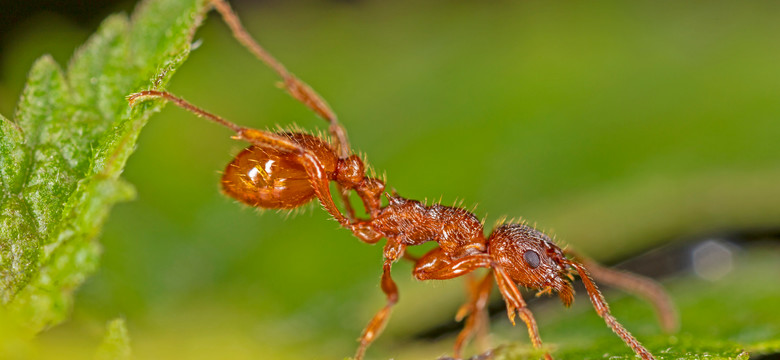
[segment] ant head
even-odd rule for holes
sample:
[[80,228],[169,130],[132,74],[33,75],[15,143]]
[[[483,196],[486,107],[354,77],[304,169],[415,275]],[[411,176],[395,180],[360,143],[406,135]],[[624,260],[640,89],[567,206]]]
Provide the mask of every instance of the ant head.
[[539,289],[543,292],[556,291],[563,303],[568,306],[572,303],[574,293],[571,283],[571,277],[568,266],[570,262],[565,256],[560,248],[553,243],[549,236],[525,224],[505,224],[497,227],[488,238],[488,251],[494,262],[501,266],[513,280],[519,284],[528,288]]

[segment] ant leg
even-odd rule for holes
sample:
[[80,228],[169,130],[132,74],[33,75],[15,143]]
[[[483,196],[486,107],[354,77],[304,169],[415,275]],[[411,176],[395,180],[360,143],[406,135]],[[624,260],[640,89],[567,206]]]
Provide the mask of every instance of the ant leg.
[[132,107],[139,101],[143,101],[156,98],[162,98],[171,101],[176,105],[186,110],[191,112],[200,117],[206,118],[230,129],[237,133],[240,133],[247,129],[208,112],[168,92],[151,90],[148,90],[128,95],[126,98],[129,103],[130,107]]
[[299,151],[304,151],[301,147],[284,136],[264,131],[243,127],[202,109],[168,92],[151,90],[146,90],[126,96],[131,107],[135,105],[138,101],[144,101],[150,99],[161,98],[171,101],[176,105],[201,117],[203,117],[226,127],[232,130],[237,134],[234,138],[246,141],[258,146],[265,147],[271,147],[292,152]]
[[392,261],[385,260],[383,268],[383,273],[381,281],[381,287],[387,298],[387,303],[370,321],[362,333],[359,339],[360,344],[355,355],[355,360],[361,360],[363,357],[367,348],[382,332],[388,320],[393,306],[398,300],[398,292],[397,287],[390,274],[390,270]]
[[466,343],[475,332],[483,350],[489,347],[486,343],[486,331],[489,324],[489,318],[486,309],[487,304],[492,285],[492,273],[487,273],[482,280],[478,281],[474,278],[469,279],[469,301],[460,308],[456,315],[456,320],[460,321],[468,315],[463,329],[456,339],[453,352],[453,358],[460,359],[461,350]]
[[397,243],[389,239],[384,250],[384,257],[385,257],[381,282],[381,287],[387,298],[387,303],[370,321],[362,333],[359,339],[360,344],[356,352],[355,360],[362,360],[366,350],[371,343],[381,334],[389,318],[392,308],[398,302],[398,291],[397,286],[391,276],[391,265],[400,258],[405,250],[405,245]]
[[616,287],[638,296],[646,300],[655,308],[656,314],[663,330],[669,333],[675,332],[679,327],[679,320],[675,305],[662,286],[657,282],[649,278],[628,272],[613,269],[605,267],[590,259],[570,251],[566,252],[588,269],[593,277],[601,283]]
[[[340,158],[347,158],[350,154],[350,147],[345,128],[339,123],[336,115],[323,98],[307,84],[288,71],[285,66],[276,59],[253,39],[243,26],[238,17],[225,0],[211,0],[212,5],[221,15],[236,39],[258,58],[278,74],[283,80],[282,85],[291,96],[305,105],[329,123],[329,132],[334,141],[337,152]],[[349,191],[338,184],[338,188],[350,221],[355,220],[355,213],[349,200]]]
[[609,327],[629,346],[644,360],[655,360],[652,354],[645,348],[624,328],[610,312],[608,305],[587,271],[583,265],[573,261],[568,261],[569,265],[575,268],[587,290],[590,299],[599,316],[603,318]]
[[[542,347],[542,343],[538,331],[536,322],[532,314],[528,308],[519,291],[515,284],[506,272],[497,265],[493,266],[498,287],[504,298],[507,308],[507,315],[514,326],[515,322],[516,313],[525,323],[528,329],[530,338],[534,347],[538,349]],[[550,353],[545,353],[545,360],[552,360]]]
[[284,87],[291,95],[309,108],[329,123],[329,131],[334,138],[340,157],[348,157],[350,149],[345,129],[339,124],[335,114],[324,100],[309,86],[287,70],[284,66],[254,40],[241,23],[238,17],[225,0],[211,0],[212,5],[219,12],[237,40],[258,58],[273,70],[282,78]]
[[[282,150],[293,152],[299,151],[310,158],[314,158],[314,156],[294,142],[285,136],[269,132],[243,127],[218,116],[208,112],[168,92],[162,91],[147,90],[132,94],[127,97],[131,107],[140,101],[157,98],[162,98],[171,101],[176,105],[199,116],[211,120],[232,130],[238,134],[233,138],[246,141],[261,147],[270,147]],[[324,169],[320,172],[324,173]]]
[[[491,266],[491,260],[489,254],[479,253],[454,260],[440,248],[435,248],[417,260],[413,273],[418,280],[443,280],[461,276],[479,268],[486,268]],[[485,309],[492,284],[492,276],[489,272],[483,279],[476,284],[471,284],[469,301],[458,310],[456,320],[461,321],[464,317],[468,316],[463,329],[456,339],[453,352],[454,358],[460,358],[462,348],[475,331],[485,328],[488,322]]]
[[[502,268],[492,262],[489,254],[483,253],[468,256],[455,260],[451,259],[441,248],[435,248],[425,255],[419,260],[413,271],[416,278],[420,280],[436,279],[441,280],[453,278],[467,273],[481,267],[493,267],[497,284],[506,302],[508,317],[514,326],[516,314],[526,323],[531,340],[535,348],[541,348],[542,343],[538,333],[538,328],[532,314],[528,308],[515,284]],[[545,360],[552,360],[551,356],[546,353]]]
[[433,249],[418,259],[413,270],[413,275],[419,280],[446,280],[461,276],[479,268],[487,268],[491,266],[491,260],[489,255],[485,253],[479,253],[467,256],[454,260],[439,247]]

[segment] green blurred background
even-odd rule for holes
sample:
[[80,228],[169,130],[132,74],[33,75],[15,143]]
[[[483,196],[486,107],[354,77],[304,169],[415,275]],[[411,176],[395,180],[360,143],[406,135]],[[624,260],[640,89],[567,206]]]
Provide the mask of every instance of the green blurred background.
[[[770,1],[570,2],[362,1],[237,3],[236,8],[246,25],[272,53],[328,100],[347,128],[352,144],[402,196],[474,206],[489,227],[502,216],[525,218],[577,250],[607,262],[677,239],[713,232],[780,226],[780,21],[780,3]],[[342,358],[353,353],[360,330],[384,301],[378,282],[381,269],[381,248],[360,243],[315,205],[298,214],[254,211],[219,194],[220,171],[245,144],[230,139],[230,132],[170,105],[147,125],[123,176],[137,188],[137,200],[116,205],[104,229],[102,267],[78,292],[73,319],[41,335],[42,354],[78,356],[98,344],[106,320],[121,316],[127,319],[136,358],[256,358],[279,359]],[[244,125],[259,128],[296,124],[307,129],[324,129],[323,122],[274,86],[276,77],[235,42],[218,16],[212,14],[195,36],[201,44],[171,82],[169,90],[217,114]],[[462,281],[421,283],[411,280],[409,264],[401,263],[394,269],[402,298],[385,333],[370,351],[370,356],[432,357],[449,352],[452,337],[431,345],[411,340],[411,335],[451,319],[464,297]],[[49,52],[63,65],[97,25],[48,13],[21,22],[3,41],[0,93],[0,113],[11,115],[32,59]],[[524,328],[501,331],[499,339],[527,341]],[[120,3],[115,9],[132,9],[132,4]],[[555,314],[567,311],[556,303]]]

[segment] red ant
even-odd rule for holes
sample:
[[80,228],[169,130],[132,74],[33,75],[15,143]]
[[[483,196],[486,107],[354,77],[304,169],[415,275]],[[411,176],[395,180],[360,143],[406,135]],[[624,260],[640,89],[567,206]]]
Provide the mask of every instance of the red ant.
[[[526,325],[534,348],[542,347],[535,320],[518,290],[518,285],[545,293],[557,292],[564,305],[569,306],[573,300],[573,274],[578,274],[597,312],[614,332],[644,360],[655,359],[610,313],[608,306],[583,263],[570,253],[561,249],[545,234],[527,225],[510,223],[500,225],[485,239],[482,221],[464,209],[436,204],[430,206],[386,192],[383,180],[367,176],[363,161],[351,151],[345,130],[339,123],[335,114],[320,96],[263,49],[245,30],[226,0],[210,0],[238,40],[282,78],[285,90],[328,122],[331,141],[298,131],[271,132],[242,127],[203,110],[167,92],[150,90],[132,94],[127,98],[132,107],[137,101],[156,98],[166,99],[187,110],[216,122],[234,131],[234,138],[251,143],[227,167],[221,181],[224,193],[253,207],[276,209],[293,209],[317,199],[330,215],[363,242],[373,244],[386,237],[381,287],[388,302],[370,321],[361,335],[355,359],[361,360],[368,346],[380,335],[398,298],[397,287],[391,276],[391,265],[403,257],[415,262],[413,273],[418,280],[444,280],[466,275],[479,268],[491,269],[471,290],[470,300],[456,313],[459,320],[469,316],[455,342],[454,357],[459,358],[462,347],[473,334],[484,327],[487,300],[494,279],[504,299],[510,322],[518,315]],[[663,325],[668,329],[676,327],[673,306],[658,285],[648,279],[603,268],[585,260],[595,276],[605,282],[627,288],[648,297],[658,308]],[[439,246],[417,259],[405,253],[407,247],[429,242],[436,241]],[[357,194],[365,207],[367,219],[358,219],[347,198],[352,190]],[[345,208],[344,213],[335,205],[329,186],[335,181]],[[382,195],[388,198],[387,206],[382,204]],[[547,352],[544,359],[552,360]]]

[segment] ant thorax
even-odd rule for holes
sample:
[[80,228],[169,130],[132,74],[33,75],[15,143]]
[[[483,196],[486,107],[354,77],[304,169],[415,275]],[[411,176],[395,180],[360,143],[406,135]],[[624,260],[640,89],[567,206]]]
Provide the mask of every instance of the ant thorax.
[[472,253],[476,251],[484,251],[484,238],[482,224],[476,216],[464,209],[436,204],[427,206],[419,201],[406,199],[398,196],[388,196],[389,203],[372,222],[372,227],[388,238],[392,238],[408,246],[418,245],[430,241],[436,241],[442,250],[453,257],[458,258]]

